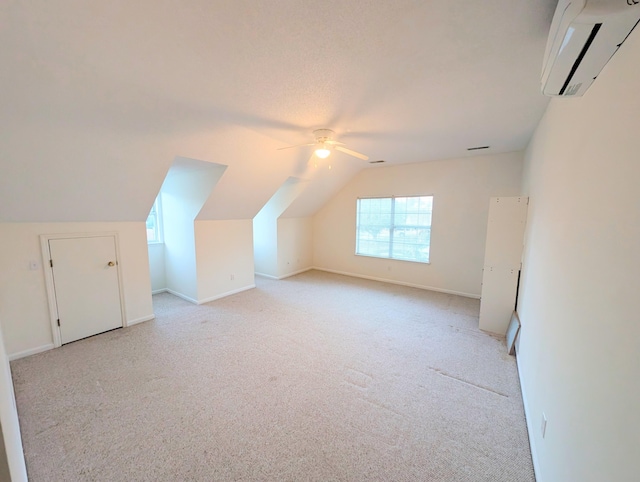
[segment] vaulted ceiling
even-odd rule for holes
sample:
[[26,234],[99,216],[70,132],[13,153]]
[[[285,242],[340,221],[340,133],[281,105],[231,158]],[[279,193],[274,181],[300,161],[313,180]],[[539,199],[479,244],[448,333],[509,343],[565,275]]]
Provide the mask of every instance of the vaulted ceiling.
[[290,176],[310,181],[287,213],[298,216],[312,214],[359,170],[376,166],[334,151],[331,170],[308,166],[311,147],[278,151],[279,147],[313,141],[312,129],[329,127],[351,148],[388,163],[407,163],[468,156],[467,147],[491,145],[490,153],[524,149],[548,102],[538,91],[541,63],[555,0],[468,0],[320,1],[298,0],[153,0],[90,2],[83,0],[5,0],[0,7],[0,200],[0,221],[115,221],[144,220],[174,158],[180,156],[229,166],[199,215],[203,219],[251,219]]

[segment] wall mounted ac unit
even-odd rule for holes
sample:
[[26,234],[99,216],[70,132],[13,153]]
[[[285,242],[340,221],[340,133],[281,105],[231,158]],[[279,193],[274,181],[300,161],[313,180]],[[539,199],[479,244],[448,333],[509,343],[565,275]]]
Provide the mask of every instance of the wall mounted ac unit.
[[640,20],[640,0],[559,0],[552,24],[546,49],[541,83],[543,94],[551,96],[581,96],[590,86],[609,60],[630,34]]

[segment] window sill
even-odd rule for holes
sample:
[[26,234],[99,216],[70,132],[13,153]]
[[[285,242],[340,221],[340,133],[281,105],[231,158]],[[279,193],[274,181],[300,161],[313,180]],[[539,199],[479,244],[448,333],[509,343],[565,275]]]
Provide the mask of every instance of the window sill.
[[365,254],[355,253],[356,256],[368,258],[378,259],[391,261],[406,262],[427,265],[431,264],[430,261],[407,260],[407,259],[392,258],[381,256],[367,255]]

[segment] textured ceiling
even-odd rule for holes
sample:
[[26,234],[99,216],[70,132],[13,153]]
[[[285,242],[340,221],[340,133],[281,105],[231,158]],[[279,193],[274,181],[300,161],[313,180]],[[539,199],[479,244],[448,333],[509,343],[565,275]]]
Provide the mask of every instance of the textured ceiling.
[[19,1],[5,0],[0,6],[0,86],[3,98],[0,116],[0,221],[75,221],[144,220],[173,158],[181,156],[229,165],[199,217],[206,219],[252,218],[290,175],[311,181],[289,212],[299,215],[312,214],[359,169],[376,167],[336,152],[332,157],[333,170],[308,168],[309,149],[275,150],[280,147],[311,141],[313,128],[330,127],[348,147],[390,163],[406,163],[468,156],[467,147],[489,144],[493,153],[524,149],[548,102],[539,92],[539,74],[555,0],[413,1],[349,1],[151,0],[98,2],[45,0]]

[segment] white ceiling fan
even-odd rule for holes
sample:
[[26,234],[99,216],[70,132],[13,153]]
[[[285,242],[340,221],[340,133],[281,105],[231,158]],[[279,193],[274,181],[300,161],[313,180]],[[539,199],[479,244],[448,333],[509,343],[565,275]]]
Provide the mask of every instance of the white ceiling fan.
[[334,140],[335,131],[328,129],[317,129],[313,131],[315,142],[279,148],[278,150],[282,150],[291,148],[307,146],[316,146],[310,160],[314,158],[324,159],[328,157],[333,149],[349,155],[366,161],[370,158],[365,155],[347,148],[345,148],[343,143]]

